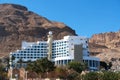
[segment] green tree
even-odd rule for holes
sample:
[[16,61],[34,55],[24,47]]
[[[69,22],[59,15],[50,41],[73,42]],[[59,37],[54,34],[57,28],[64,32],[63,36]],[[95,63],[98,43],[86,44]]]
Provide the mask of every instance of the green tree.
[[44,59],[39,59],[33,62],[28,64],[27,68],[26,68],[28,71],[31,70],[39,74],[39,73],[43,73],[53,71],[55,69],[54,64],[54,63],[50,61],[46,58],[42,58]]
[[17,63],[20,65],[20,69],[22,66],[23,60],[24,59],[20,58]]
[[109,62],[108,69],[111,69],[112,65],[112,62]]
[[7,72],[5,71],[5,67],[2,62],[2,59],[0,59],[0,80],[5,80],[3,79],[7,78]]
[[104,68],[106,70],[108,70],[108,66],[106,62],[102,61],[100,61],[100,65],[101,69]]
[[15,60],[15,56],[12,55],[12,61],[14,61]]
[[110,62],[107,64],[106,62],[102,61],[100,61],[100,65],[101,69],[104,68],[106,70],[111,69],[112,65],[112,62]]
[[67,77],[67,80],[80,80],[79,73],[75,71],[73,71],[69,73]]
[[28,62],[27,65],[26,70],[29,71],[33,71],[34,65],[34,63],[32,62]]
[[56,67],[55,70],[55,72],[58,78],[59,77],[61,79],[65,79],[67,75],[67,71],[69,71],[65,68],[67,67]]
[[[9,60],[10,62],[10,57],[8,56],[9,57],[5,57],[3,58],[4,62],[5,66],[6,64],[6,68],[9,68],[10,67]],[[14,63],[15,58],[12,54],[12,63]],[[12,64],[13,66],[15,65],[13,64]]]
[[68,68],[71,69],[75,70],[76,72],[80,73],[87,68],[85,64],[83,63],[72,61],[74,62],[70,62],[68,65]]

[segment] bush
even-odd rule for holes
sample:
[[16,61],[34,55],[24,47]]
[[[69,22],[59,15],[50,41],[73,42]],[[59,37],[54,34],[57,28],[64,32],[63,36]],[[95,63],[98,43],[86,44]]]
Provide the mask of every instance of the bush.
[[63,67],[56,67],[55,72],[58,78],[59,77],[61,79],[65,79],[67,75],[67,70]]
[[77,72],[80,73],[84,70],[86,69],[86,65],[83,63],[78,62],[74,61],[72,63],[71,61],[68,65],[68,69],[72,69]]
[[107,71],[103,72],[104,75],[101,76],[101,80],[119,80],[119,74],[115,72]]
[[78,77],[79,79],[78,75],[79,77],[79,73],[75,72],[73,72],[69,74],[68,73],[67,80],[77,80],[75,79],[79,80]]
[[81,80],[98,80],[99,78],[99,76],[97,72],[90,72],[88,73],[87,73],[81,77],[84,78]]

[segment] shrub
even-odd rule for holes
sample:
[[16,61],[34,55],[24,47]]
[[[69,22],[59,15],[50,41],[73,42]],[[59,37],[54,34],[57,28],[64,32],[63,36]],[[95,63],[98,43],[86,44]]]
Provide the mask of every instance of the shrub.
[[80,73],[84,70],[86,69],[86,65],[83,63],[78,62],[74,61],[72,63],[71,61],[68,65],[68,68],[71,69],[72,69],[77,72]]
[[101,76],[101,80],[119,80],[119,74],[115,72],[108,71],[104,71],[106,72],[102,72],[105,74]]
[[98,80],[99,78],[98,73],[96,72],[90,72],[88,73],[87,73],[81,77],[84,78],[81,80]]

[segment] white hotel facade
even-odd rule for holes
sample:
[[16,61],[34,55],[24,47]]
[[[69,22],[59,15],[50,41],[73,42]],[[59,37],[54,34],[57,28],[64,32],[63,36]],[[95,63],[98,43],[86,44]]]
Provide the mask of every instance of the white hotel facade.
[[100,59],[95,57],[91,57],[89,54],[88,43],[88,39],[84,37],[76,36],[64,36],[64,38],[60,40],[52,40],[52,32],[49,32],[48,37],[48,41],[29,42],[24,41],[22,42],[22,46],[21,50],[18,50],[14,52],[11,52],[10,55],[13,55],[15,58],[15,63],[21,59],[24,61],[30,61],[28,60],[34,61],[38,59],[39,59],[43,58],[48,57],[48,59],[54,62],[57,66],[61,65],[65,65],[69,63],[71,61],[82,61],[87,63],[90,70],[99,70],[100,63]]

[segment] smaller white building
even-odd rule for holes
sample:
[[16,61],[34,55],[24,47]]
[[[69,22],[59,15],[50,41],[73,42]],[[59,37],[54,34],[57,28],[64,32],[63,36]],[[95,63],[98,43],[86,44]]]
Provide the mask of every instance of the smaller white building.
[[91,57],[89,54],[88,43],[88,39],[84,37],[78,36],[65,36],[63,39],[59,40],[54,40],[52,39],[52,35],[50,32],[48,36],[48,41],[29,42],[24,41],[22,42],[22,46],[21,50],[17,50],[17,51],[11,53],[15,58],[15,63],[21,59],[24,61],[34,61],[38,59],[44,58],[49,56],[49,59],[55,63],[55,65],[65,65],[69,63],[71,61],[82,61],[87,63],[90,70],[98,70],[100,65],[100,59],[95,57]]

